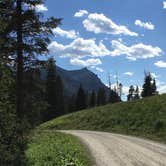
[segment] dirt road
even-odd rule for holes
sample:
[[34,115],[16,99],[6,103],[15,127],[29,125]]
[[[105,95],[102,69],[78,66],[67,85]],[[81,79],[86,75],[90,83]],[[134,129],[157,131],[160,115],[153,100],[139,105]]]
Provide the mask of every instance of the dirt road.
[[127,136],[115,134],[103,132],[83,131],[62,131],[76,136],[80,138],[88,147],[94,158],[95,164],[96,162],[95,166],[166,166],[166,145],[157,143],[151,141],[138,138],[134,137]]

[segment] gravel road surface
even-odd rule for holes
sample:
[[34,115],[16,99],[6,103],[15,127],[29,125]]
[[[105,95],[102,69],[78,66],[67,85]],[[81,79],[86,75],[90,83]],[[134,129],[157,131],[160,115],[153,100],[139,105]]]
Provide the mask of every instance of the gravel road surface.
[[80,138],[81,141],[85,144],[86,144],[91,153],[93,157],[95,162],[95,166],[166,166],[166,145],[157,143],[152,141],[142,139],[134,137],[115,134],[105,132],[85,131],[81,131],[72,130],[68,131],[61,131],[63,132],[74,135]]

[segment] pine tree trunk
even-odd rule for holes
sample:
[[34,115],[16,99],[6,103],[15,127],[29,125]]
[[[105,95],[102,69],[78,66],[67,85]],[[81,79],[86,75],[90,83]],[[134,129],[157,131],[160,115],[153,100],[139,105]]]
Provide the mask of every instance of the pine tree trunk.
[[19,118],[21,118],[23,114],[23,44],[22,27],[22,0],[17,0],[17,114]]

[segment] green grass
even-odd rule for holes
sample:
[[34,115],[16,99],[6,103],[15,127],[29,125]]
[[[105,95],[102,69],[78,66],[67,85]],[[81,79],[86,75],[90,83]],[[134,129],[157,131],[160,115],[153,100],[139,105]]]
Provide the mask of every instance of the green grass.
[[26,151],[27,163],[28,166],[91,166],[92,164],[90,159],[87,154],[87,150],[80,142],[76,137],[69,135],[61,133],[56,132],[51,130],[35,130],[31,136],[31,139],[28,145],[28,147]]
[[40,126],[39,125],[39,129],[75,129],[90,130],[103,131],[119,133],[133,135],[148,138],[159,141],[166,142],[166,95],[158,95],[160,96],[155,96],[136,101],[112,104],[85,110],[70,114],[61,117],[45,123]]

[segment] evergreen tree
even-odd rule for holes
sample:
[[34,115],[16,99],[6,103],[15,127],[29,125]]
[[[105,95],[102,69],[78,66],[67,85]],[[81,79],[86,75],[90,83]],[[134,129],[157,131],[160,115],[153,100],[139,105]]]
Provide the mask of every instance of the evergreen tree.
[[17,83],[16,81],[17,89],[17,115],[21,118],[23,114],[23,109],[24,97],[23,93],[24,89],[23,84],[23,75],[26,66],[30,66],[37,59],[37,55],[44,54],[48,52],[47,47],[50,41],[50,35],[52,35],[52,29],[56,27],[60,23],[60,19],[50,18],[46,21],[43,20],[42,14],[36,11],[35,6],[43,3],[43,0],[6,0],[4,1],[0,0],[0,12],[2,27],[0,31],[1,35],[4,31],[5,37],[1,42],[3,53],[3,59],[7,60],[11,60],[15,63],[16,69],[16,73]]
[[140,94],[139,96],[140,91],[139,93],[139,87],[137,86],[135,90],[134,100],[135,99],[136,100],[140,99]]
[[77,112],[79,110],[85,109],[87,107],[86,102],[86,94],[81,84],[80,86],[77,93],[76,100],[76,108]]
[[89,106],[92,107],[96,106],[96,94],[94,90],[93,90],[91,94],[89,102]]
[[107,104],[106,103],[106,97],[105,90],[102,88],[101,87],[98,91],[97,100],[97,104],[98,106],[103,105]]
[[143,86],[143,90],[141,95],[143,96],[141,97],[146,97],[151,96],[155,94],[156,94],[156,87],[155,78],[152,83],[152,77],[150,73],[145,73],[145,77]]
[[109,98],[108,102],[110,103],[114,103],[119,102],[121,101],[120,97],[116,91],[111,89],[110,88]]
[[156,81],[157,80],[153,79],[152,88],[152,95],[156,95],[157,94],[157,90]]
[[48,110],[46,114],[46,120],[49,120],[56,117],[57,113],[57,98],[56,89],[57,91],[56,84],[56,69],[55,62],[53,58],[50,58],[48,61],[47,72],[46,89],[46,100],[49,106]]
[[[6,148],[9,152],[5,154],[5,149],[0,148],[4,152],[2,156],[0,153],[0,165],[26,165],[21,163],[22,157],[24,153],[25,144],[24,133],[26,132],[25,128],[24,117],[25,112],[24,107],[26,103],[24,96],[26,89],[24,83],[24,79],[25,71],[36,63],[38,55],[42,55],[47,53],[48,51],[47,47],[50,41],[51,34],[53,36],[52,29],[54,28],[60,23],[60,19],[50,18],[46,21],[43,19],[43,15],[35,10],[35,6],[43,3],[43,0],[0,0],[0,53],[1,51],[0,61],[5,65],[10,65],[15,72],[16,76],[16,88],[14,100],[12,98],[12,102],[15,101],[15,105],[13,102],[12,109],[17,110],[11,115],[11,112],[5,104],[5,111],[6,115],[4,116],[0,116],[0,126],[3,126],[3,129],[0,129],[0,133],[1,132],[3,132],[3,136],[0,140],[4,144],[8,144],[7,148]],[[15,143],[14,149],[10,148],[10,144],[14,144]],[[13,116],[9,119],[4,117],[9,115]],[[8,133],[10,126],[12,135]],[[14,117],[17,112],[18,119]],[[9,155],[10,152],[12,152],[11,158]],[[4,160],[8,161],[7,163],[3,162]],[[15,139],[14,143],[12,142],[15,138],[17,141]],[[17,122],[16,126],[14,122]],[[12,120],[14,118],[17,120]],[[4,118],[2,122],[2,118]]]
[[68,104],[68,113],[75,112],[76,110],[76,96],[75,95],[71,95],[73,96],[69,97]]
[[119,93],[119,96],[121,100],[123,87],[122,83],[119,83],[118,87],[119,91],[118,89]]
[[134,92],[135,90],[133,85],[131,85],[129,89],[129,93],[127,97],[128,101],[132,101],[134,98]]
[[1,60],[0,63],[0,165],[5,166],[12,165],[10,166],[20,165],[24,165],[23,161],[24,159],[24,152],[21,147],[24,147],[25,143],[21,141],[25,141],[23,140],[20,141],[20,137],[19,132],[21,130],[21,126],[18,124],[18,120],[16,116],[15,106],[14,104],[15,96],[12,95],[15,82],[12,75],[12,71],[6,65],[5,66]]
[[56,81],[56,94],[55,94],[56,96],[55,101],[56,105],[56,109],[57,111],[55,115],[55,117],[62,115],[66,114],[65,113],[64,100],[64,96],[63,83],[60,76],[57,76]]
[[24,115],[25,117],[28,121],[32,127],[42,122],[44,117],[43,115],[44,113],[47,109],[48,105],[45,99],[45,87],[41,80],[40,79],[40,71],[36,69],[32,70],[28,70],[25,74],[24,81],[24,97],[26,102],[24,104]]

